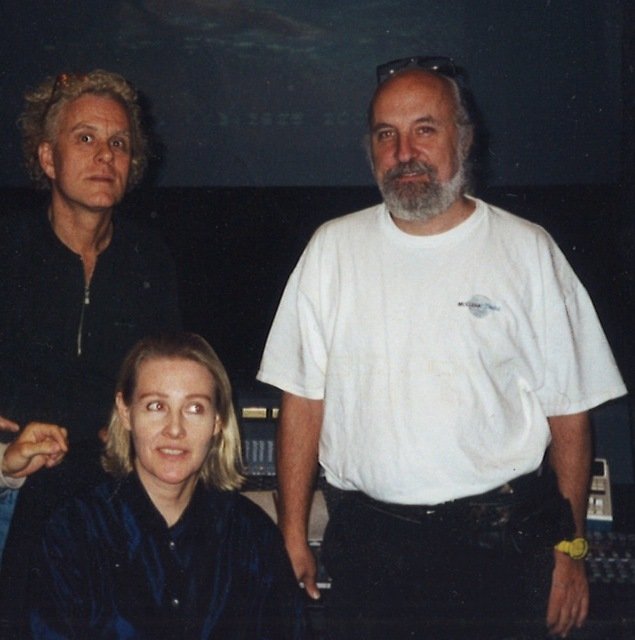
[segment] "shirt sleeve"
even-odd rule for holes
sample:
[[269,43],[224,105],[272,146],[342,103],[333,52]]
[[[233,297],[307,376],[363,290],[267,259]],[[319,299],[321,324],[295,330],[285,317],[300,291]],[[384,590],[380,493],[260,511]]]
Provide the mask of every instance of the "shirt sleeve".
[[327,348],[323,324],[320,319],[322,314],[322,300],[326,294],[321,276],[320,260],[315,247],[315,241],[312,241],[303,254],[289,279],[281,300],[268,337],[257,378],[261,381],[302,397],[319,400],[324,398],[325,376],[327,361]]
[[543,273],[545,296],[544,301],[545,351],[544,355],[546,371],[544,387],[538,393],[546,416],[565,415],[588,410],[609,400],[625,395],[627,392],[606,337],[590,297],[557,246],[551,241],[550,252],[551,260]]
[[31,562],[31,579],[28,584],[27,601],[28,624],[33,638],[59,639],[74,638],[87,638],[93,636],[87,624],[90,619],[91,603],[94,609],[96,603],[91,598],[92,591],[89,582],[92,553],[83,534],[83,524],[80,512],[71,512],[67,518],[61,518],[58,510],[47,524],[45,532]]

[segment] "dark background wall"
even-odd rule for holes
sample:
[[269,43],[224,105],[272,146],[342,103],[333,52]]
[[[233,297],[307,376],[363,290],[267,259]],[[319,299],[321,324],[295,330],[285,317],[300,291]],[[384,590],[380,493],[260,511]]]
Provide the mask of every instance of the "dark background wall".
[[366,105],[374,84],[374,66],[383,61],[416,54],[450,54],[466,70],[489,132],[489,185],[603,184],[618,181],[623,118],[621,53],[627,0],[380,0],[365,2],[270,0],[109,0],[73,1],[5,0],[0,5],[0,52],[3,62],[0,77],[1,184],[24,185],[17,161],[19,142],[14,124],[25,88],[61,71],[85,71],[99,66],[124,74],[142,90],[152,110],[156,130],[166,144],[156,175],[160,186],[327,186],[372,184],[372,179],[360,148]]
[[[161,229],[178,263],[183,310],[188,327],[208,337],[223,358],[239,389],[250,393],[265,337],[286,278],[313,229],[324,220],[379,201],[361,146],[366,105],[374,84],[374,67],[379,62],[416,53],[452,55],[465,70],[482,115],[485,144],[479,157],[477,195],[542,224],[554,235],[590,292],[629,388],[635,384],[633,321],[635,294],[633,250],[635,238],[635,7],[627,0],[452,0],[406,0],[347,3],[331,0],[303,4],[287,0],[96,0],[92,2],[50,2],[6,0],[0,4],[0,213],[41,205],[44,195],[31,191],[20,165],[19,134],[15,125],[24,90],[49,74],[100,67],[120,72],[137,84],[152,115],[152,127],[161,142],[147,182],[128,197],[122,212]],[[622,404],[603,413],[602,440],[628,458],[629,408]]]

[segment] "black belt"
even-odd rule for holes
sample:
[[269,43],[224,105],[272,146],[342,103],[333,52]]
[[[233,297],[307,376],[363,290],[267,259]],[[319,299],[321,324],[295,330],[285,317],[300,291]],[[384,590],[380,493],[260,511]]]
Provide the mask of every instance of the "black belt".
[[422,526],[442,527],[453,540],[482,548],[500,548],[508,539],[517,552],[531,551],[540,548],[548,549],[559,540],[570,537],[574,530],[573,519],[569,502],[560,494],[555,473],[549,465],[543,463],[537,470],[512,480],[488,492],[434,505],[409,505],[390,503],[377,500],[361,492],[339,490],[328,484],[325,491],[329,512],[334,515],[337,509],[355,505],[367,508],[388,517]]
[[464,517],[481,516],[484,508],[507,508],[534,499],[544,491],[554,490],[557,486],[555,475],[549,465],[543,463],[539,468],[528,474],[523,475],[487,492],[433,505],[411,505],[385,502],[373,498],[362,492],[341,490],[328,485],[327,490],[327,499],[330,492],[333,504],[348,499],[355,500],[377,511],[400,519],[417,522],[438,517]]

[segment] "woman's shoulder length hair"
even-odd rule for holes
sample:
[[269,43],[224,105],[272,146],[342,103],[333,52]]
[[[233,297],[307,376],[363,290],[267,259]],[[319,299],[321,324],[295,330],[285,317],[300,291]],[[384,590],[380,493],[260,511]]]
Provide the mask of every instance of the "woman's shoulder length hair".
[[[206,486],[224,490],[239,488],[243,480],[240,435],[232,398],[232,389],[226,370],[214,350],[204,338],[194,333],[179,332],[175,333],[164,333],[144,338],[134,346],[125,359],[120,370],[116,391],[122,398],[126,406],[130,406],[136,389],[139,366],[146,360],[164,358],[189,360],[200,364],[210,372],[214,381],[216,411],[220,419],[221,429],[213,438],[212,446],[200,472],[200,479]],[[105,452],[102,458],[102,467],[114,477],[125,477],[133,471],[134,453],[130,431],[126,429],[115,405],[111,414]]]

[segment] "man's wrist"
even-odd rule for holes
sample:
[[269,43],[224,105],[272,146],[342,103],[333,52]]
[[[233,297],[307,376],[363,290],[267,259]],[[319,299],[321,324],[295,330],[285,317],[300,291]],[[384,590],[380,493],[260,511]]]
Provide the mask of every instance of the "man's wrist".
[[9,445],[6,443],[0,443],[0,488],[18,489],[25,483],[25,478],[15,478],[11,476],[5,465],[5,451]]
[[283,537],[287,545],[299,545],[306,544],[308,539],[308,529],[301,527],[300,528],[286,525],[288,526],[279,526]]
[[10,443],[0,443],[0,477],[5,477],[9,474],[9,470],[7,467],[5,457],[5,453]]

